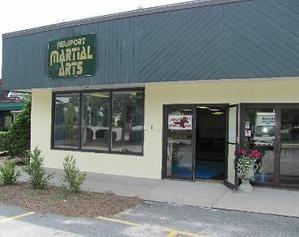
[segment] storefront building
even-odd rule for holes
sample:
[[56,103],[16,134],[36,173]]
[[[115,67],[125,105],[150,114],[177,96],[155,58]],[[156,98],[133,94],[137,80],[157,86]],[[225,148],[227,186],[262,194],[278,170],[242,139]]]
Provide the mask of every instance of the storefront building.
[[0,132],[4,131],[8,131],[12,123],[17,115],[18,114],[22,111],[25,105],[25,104],[21,95],[7,91],[1,90],[2,85],[2,81],[0,78]]
[[61,168],[65,155],[74,155],[81,170],[100,173],[159,179],[163,178],[223,180],[226,185],[233,188],[238,182],[235,171],[235,151],[244,146],[264,146],[265,153],[252,181],[257,185],[299,188],[299,40],[298,36],[299,2],[294,0],[287,1],[273,0],[214,0],[210,1],[179,4],[74,21],[5,34],[3,38],[3,76],[5,89],[32,92],[32,148],[37,146],[42,150],[46,167]]

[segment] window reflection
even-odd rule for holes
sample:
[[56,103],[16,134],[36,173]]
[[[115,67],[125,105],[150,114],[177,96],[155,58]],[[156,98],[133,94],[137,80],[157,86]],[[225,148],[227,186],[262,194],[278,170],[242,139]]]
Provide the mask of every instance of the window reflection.
[[168,112],[167,119],[168,127],[167,150],[167,176],[171,176],[188,178],[192,178],[192,146],[193,148],[192,139],[192,119],[193,113],[192,109],[172,109]]
[[265,153],[262,159],[258,160],[255,166],[255,174],[252,180],[258,183],[274,183],[274,161],[275,155],[274,151],[275,131],[275,124],[276,115],[275,110],[271,108],[267,109],[260,109],[246,108],[245,111],[244,135],[245,139],[244,143],[248,148],[252,148],[258,145]]
[[[268,137],[273,138],[274,136],[274,126],[270,126],[264,125],[266,126],[256,126],[255,129],[255,136],[254,140],[257,141],[259,137],[260,138],[270,138]],[[272,144],[273,139],[269,141],[271,141]]]
[[281,128],[280,132],[281,138],[281,144],[280,165],[280,183],[285,184],[291,184],[299,185],[299,109],[293,108],[289,109],[282,109],[281,114]]
[[126,153],[142,153],[143,133],[143,92],[133,91],[123,91],[121,92],[113,92],[112,97],[112,151],[116,151]]
[[109,132],[110,98],[109,93],[105,92],[95,92],[91,93],[86,93],[82,94],[82,139],[81,143],[82,148],[87,149],[93,149],[107,151],[109,147]]
[[[54,115],[54,127],[53,129],[54,147],[63,148],[73,148],[87,150],[98,150],[100,151],[141,154],[143,151],[143,139],[144,93],[140,90],[135,91],[118,91],[67,93],[55,94]],[[81,140],[80,137],[80,128],[81,130]]]
[[78,148],[79,144],[79,107],[80,99],[79,94],[60,94],[55,97],[55,118],[54,125],[55,123],[54,132],[54,146],[59,147],[67,148],[69,147],[74,148]]

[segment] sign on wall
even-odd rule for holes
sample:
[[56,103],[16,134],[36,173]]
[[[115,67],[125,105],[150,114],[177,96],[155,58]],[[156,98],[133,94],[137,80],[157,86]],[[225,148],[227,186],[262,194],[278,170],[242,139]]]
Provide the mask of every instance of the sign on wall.
[[275,112],[257,112],[256,115],[256,125],[259,126],[275,126]]
[[192,130],[192,115],[169,115],[168,118],[168,128],[172,130]]
[[96,46],[96,34],[89,34],[87,35],[83,35],[66,38],[58,39],[49,41],[48,50],[48,74],[49,78],[66,78],[84,76],[91,76],[95,74],[95,68]]

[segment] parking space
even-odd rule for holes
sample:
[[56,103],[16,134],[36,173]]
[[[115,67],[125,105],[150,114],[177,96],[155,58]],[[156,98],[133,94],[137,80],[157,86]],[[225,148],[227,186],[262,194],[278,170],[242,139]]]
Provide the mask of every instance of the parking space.
[[0,236],[7,236],[16,237],[21,235],[24,236],[40,237],[41,236],[45,237],[52,236],[95,236],[127,236],[120,234],[128,227],[109,222],[102,222],[95,219],[83,218],[71,218],[48,214],[42,214],[36,213],[34,214],[15,221],[10,221],[3,224],[0,223]]
[[162,226],[154,224],[142,222],[135,222],[118,219],[120,217],[110,218],[105,217],[91,218],[72,218],[49,214],[45,214],[30,212],[21,209],[1,204],[0,209],[0,215],[2,218],[0,221],[0,236],[10,237],[19,236],[21,232],[23,236],[41,236],[45,237],[50,236],[165,236],[169,237],[174,236],[200,236],[199,234],[183,232],[181,231],[170,229],[166,226]]
[[0,203],[0,224],[3,223],[13,220],[16,220],[32,214],[34,213],[28,212],[24,212],[24,210],[20,208],[8,206],[4,204]]
[[299,231],[299,218],[270,215],[222,210],[201,208],[192,206],[181,206],[164,203],[150,202],[145,203],[111,217],[83,218],[76,218],[66,217],[50,214],[35,213],[10,206],[0,204],[0,237],[28,236],[32,237],[65,236],[130,236],[185,237],[230,236],[296,236]]

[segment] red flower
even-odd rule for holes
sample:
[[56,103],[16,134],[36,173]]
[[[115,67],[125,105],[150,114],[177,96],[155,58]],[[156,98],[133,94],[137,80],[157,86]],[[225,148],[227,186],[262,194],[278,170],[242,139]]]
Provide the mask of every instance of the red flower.
[[241,149],[240,151],[240,155],[246,155],[247,151],[246,149]]
[[252,150],[251,155],[256,159],[262,158],[261,157],[261,153],[257,150]]

